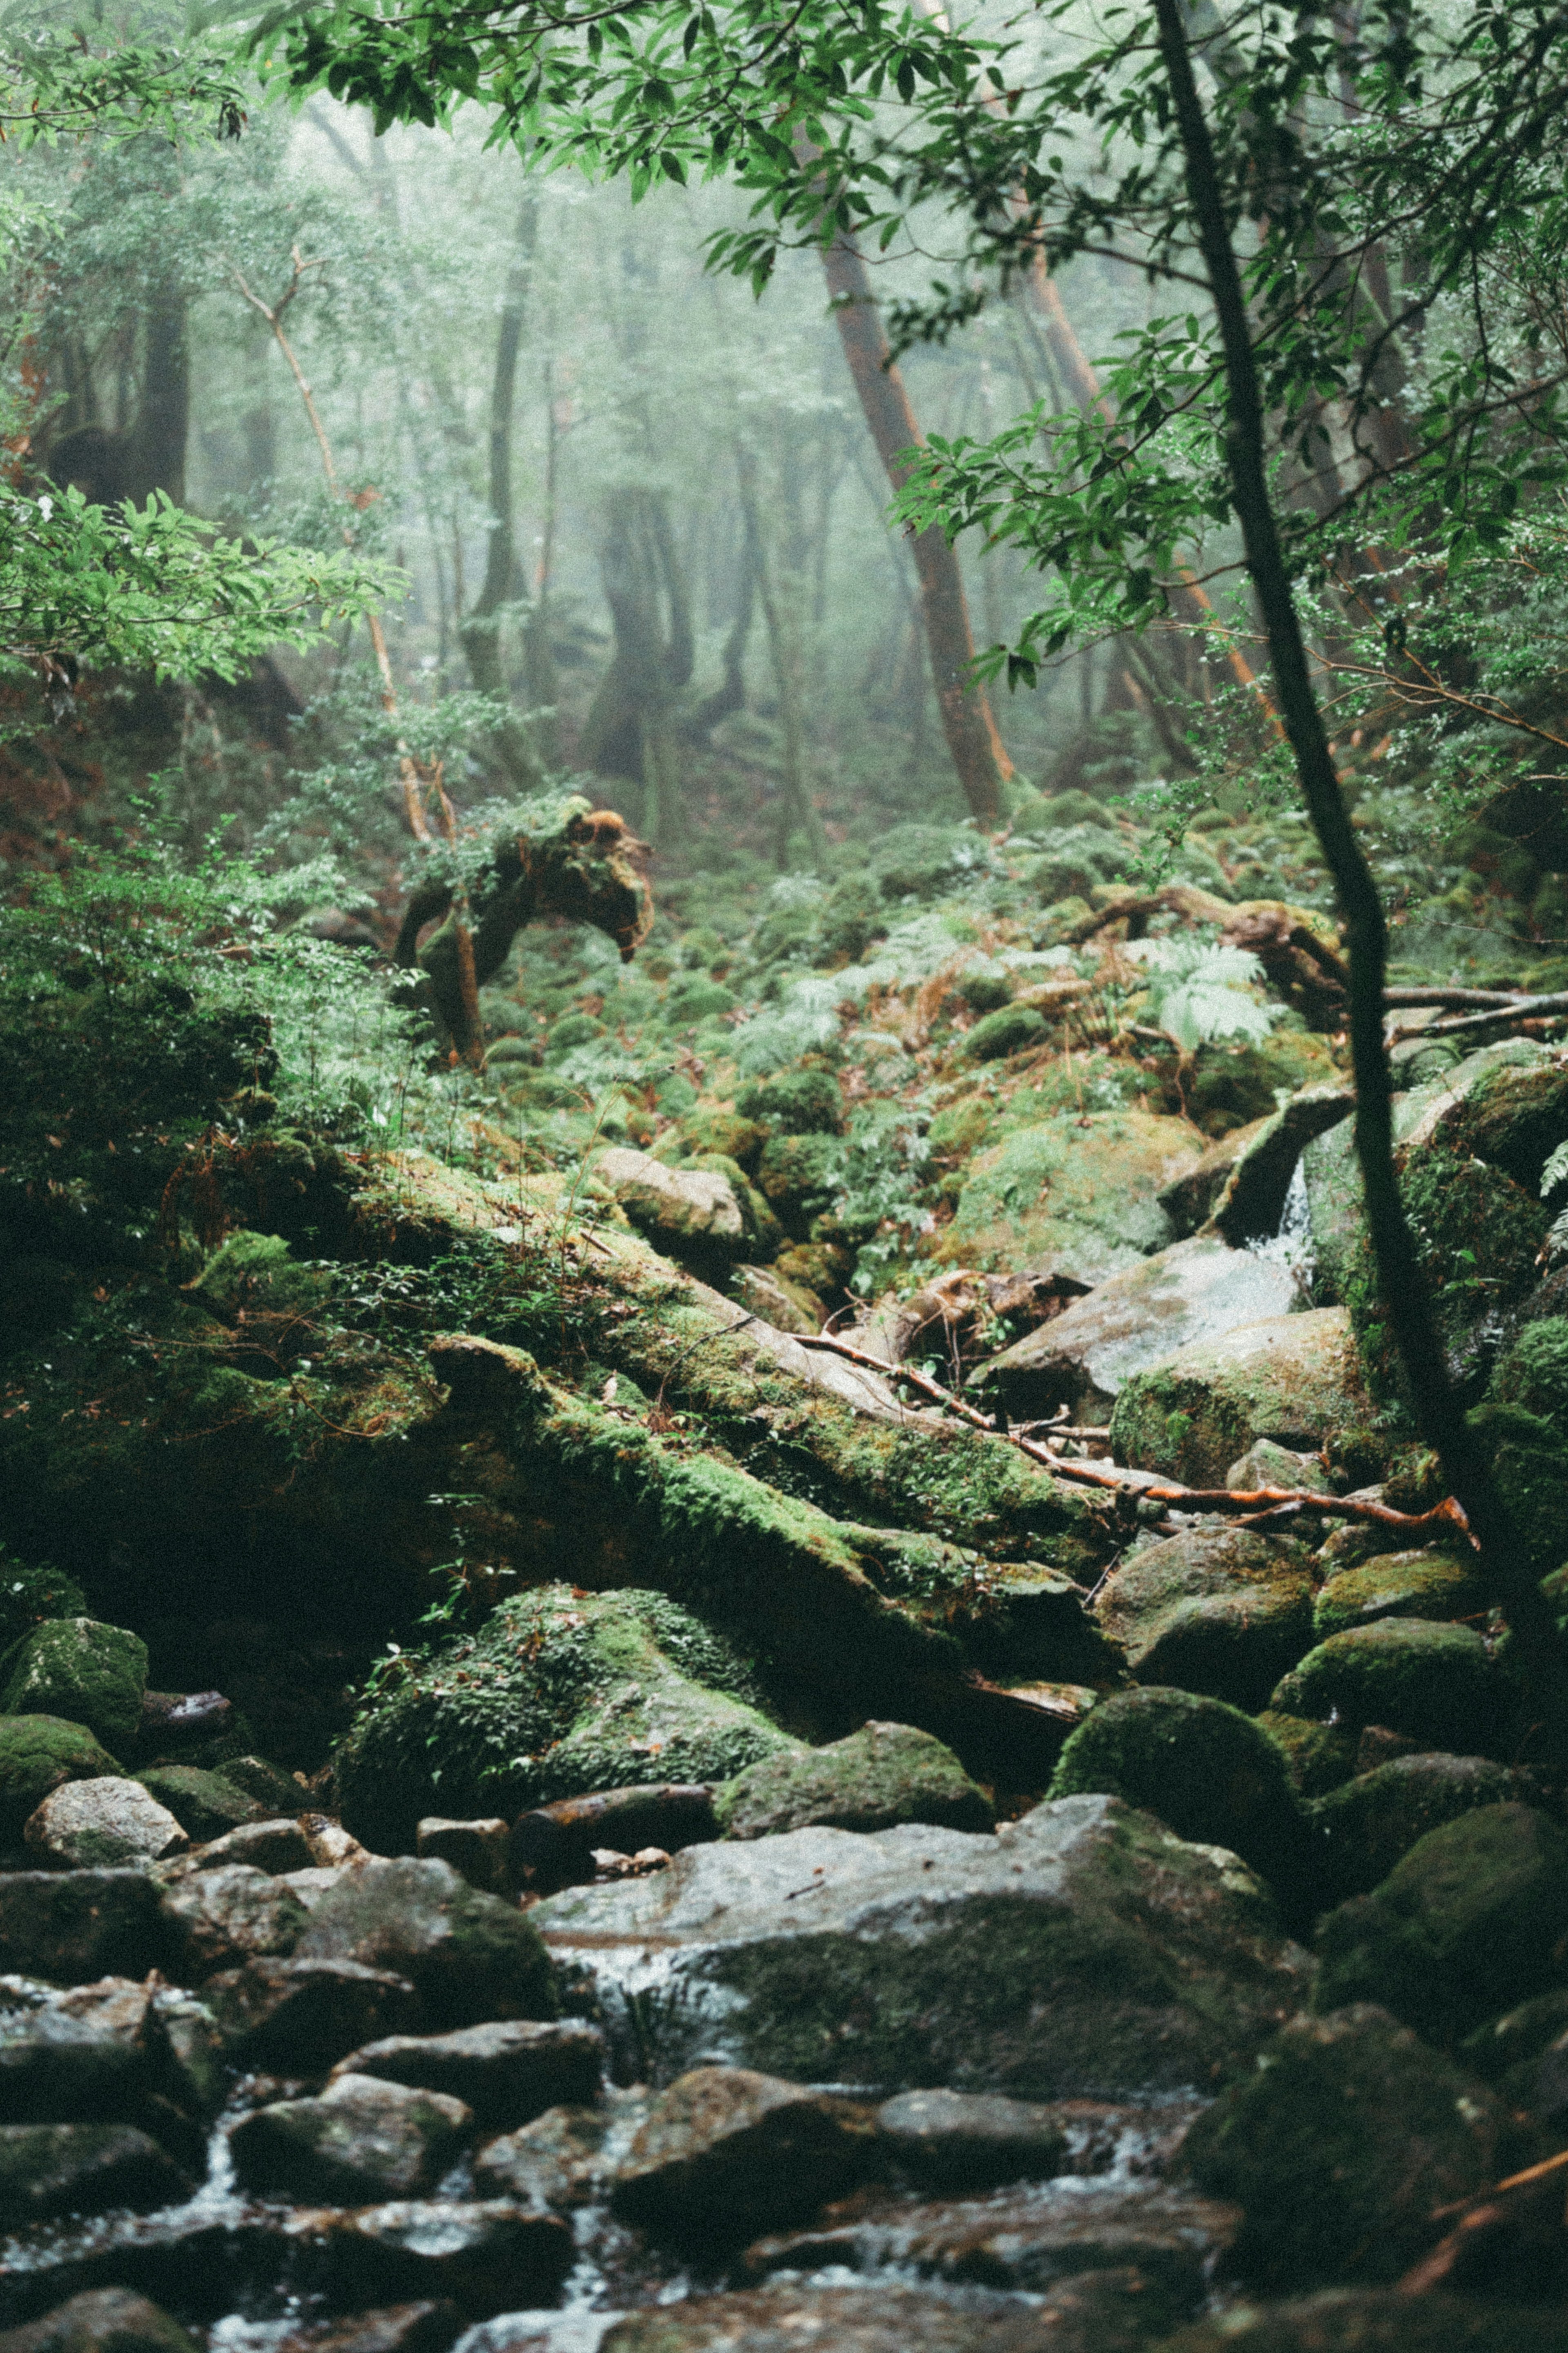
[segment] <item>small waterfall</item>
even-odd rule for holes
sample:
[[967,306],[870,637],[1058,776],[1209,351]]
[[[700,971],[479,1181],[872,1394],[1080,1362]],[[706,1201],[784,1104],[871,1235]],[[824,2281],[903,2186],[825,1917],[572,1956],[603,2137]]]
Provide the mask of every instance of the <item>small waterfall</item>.
[[1251,1241],[1246,1246],[1252,1253],[1279,1264],[1291,1274],[1304,1301],[1309,1301],[1315,1262],[1311,1240],[1310,1206],[1303,1161],[1297,1159],[1275,1234]]

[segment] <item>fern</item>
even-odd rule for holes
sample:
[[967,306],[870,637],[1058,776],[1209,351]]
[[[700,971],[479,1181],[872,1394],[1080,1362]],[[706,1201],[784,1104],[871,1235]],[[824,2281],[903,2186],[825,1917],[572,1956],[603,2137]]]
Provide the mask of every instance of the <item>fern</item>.
[[1258,1044],[1265,1039],[1282,1008],[1261,1004],[1244,991],[1262,979],[1262,968],[1256,955],[1239,948],[1183,937],[1133,943],[1126,952],[1148,968],[1147,1015],[1152,1023],[1170,1037],[1184,1055],[1192,1055],[1204,1044],[1233,1038]]
[[1542,1171],[1540,1185],[1540,1196],[1544,1199],[1568,1178],[1568,1140],[1555,1147],[1549,1156]]

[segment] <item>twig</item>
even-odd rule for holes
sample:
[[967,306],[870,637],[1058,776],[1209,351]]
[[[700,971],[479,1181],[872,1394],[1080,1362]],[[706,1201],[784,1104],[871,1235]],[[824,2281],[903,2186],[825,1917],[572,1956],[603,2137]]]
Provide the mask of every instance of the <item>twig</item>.
[[1452,1020],[1436,1023],[1423,1029],[1396,1031],[1395,1039],[1413,1035],[1426,1039],[1468,1033],[1524,1019],[1560,1018],[1568,1014],[1568,991],[1545,995],[1518,997],[1494,1006],[1491,1010],[1474,1013]]

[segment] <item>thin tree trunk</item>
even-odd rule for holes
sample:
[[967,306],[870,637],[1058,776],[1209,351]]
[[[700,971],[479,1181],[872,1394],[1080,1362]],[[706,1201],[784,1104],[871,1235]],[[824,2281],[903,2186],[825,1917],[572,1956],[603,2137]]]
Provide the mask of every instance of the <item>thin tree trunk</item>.
[[[815,859],[821,864],[828,848],[822,819],[811,797],[805,778],[798,598],[793,629],[783,612],[763,533],[756,487],[755,459],[750,449],[737,446],[736,461],[750,568],[762,607],[779,703],[781,735],[781,812],[775,844],[775,862],[781,871],[787,868],[789,837],[796,825],[804,830]],[[802,575],[794,571],[788,577],[799,589]]]
[[[1012,764],[1002,744],[984,689],[970,676],[974,647],[957,554],[940,527],[932,525],[911,540],[926,637],[944,732],[968,807],[978,823],[994,831],[1005,822]],[[891,361],[863,259],[852,240],[840,236],[824,249],[824,261],[837,324],[862,408],[883,466],[895,491],[902,488],[908,474],[899,457],[922,439],[900,371]]]
[[1233,247],[1215,157],[1197,89],[1184,23],[1183,0],[1154,0],[1158,32],[1200,245],[1221,336],[1228,399],[1227,463],[1250,575],[1262,611],[1282,720],[1308,808],[1346,921],[1350,967],[1350,1025],[1356,1092],[1354,1137],[1381,1294],[1423,1433],[1439,1458],[1520,1648],[1537,1704],[1559,1717],[1561,1644],[1555,1621],[1451,1383],[1400,1196],[1394,1163],[1391,1081],[1382,1026],[1387,930],[1376,883],[1350,819],[1315,695],[1292,587],[1269,495],[1263,401],[1241,276]]

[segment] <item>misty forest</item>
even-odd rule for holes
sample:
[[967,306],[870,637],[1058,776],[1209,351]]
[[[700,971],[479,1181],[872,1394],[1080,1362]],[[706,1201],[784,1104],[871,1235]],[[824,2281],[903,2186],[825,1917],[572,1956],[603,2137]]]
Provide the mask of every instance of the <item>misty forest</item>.
[[0,30],[0,2353],[1568,2353],[1568,7],[1540,0],[7,0]]

